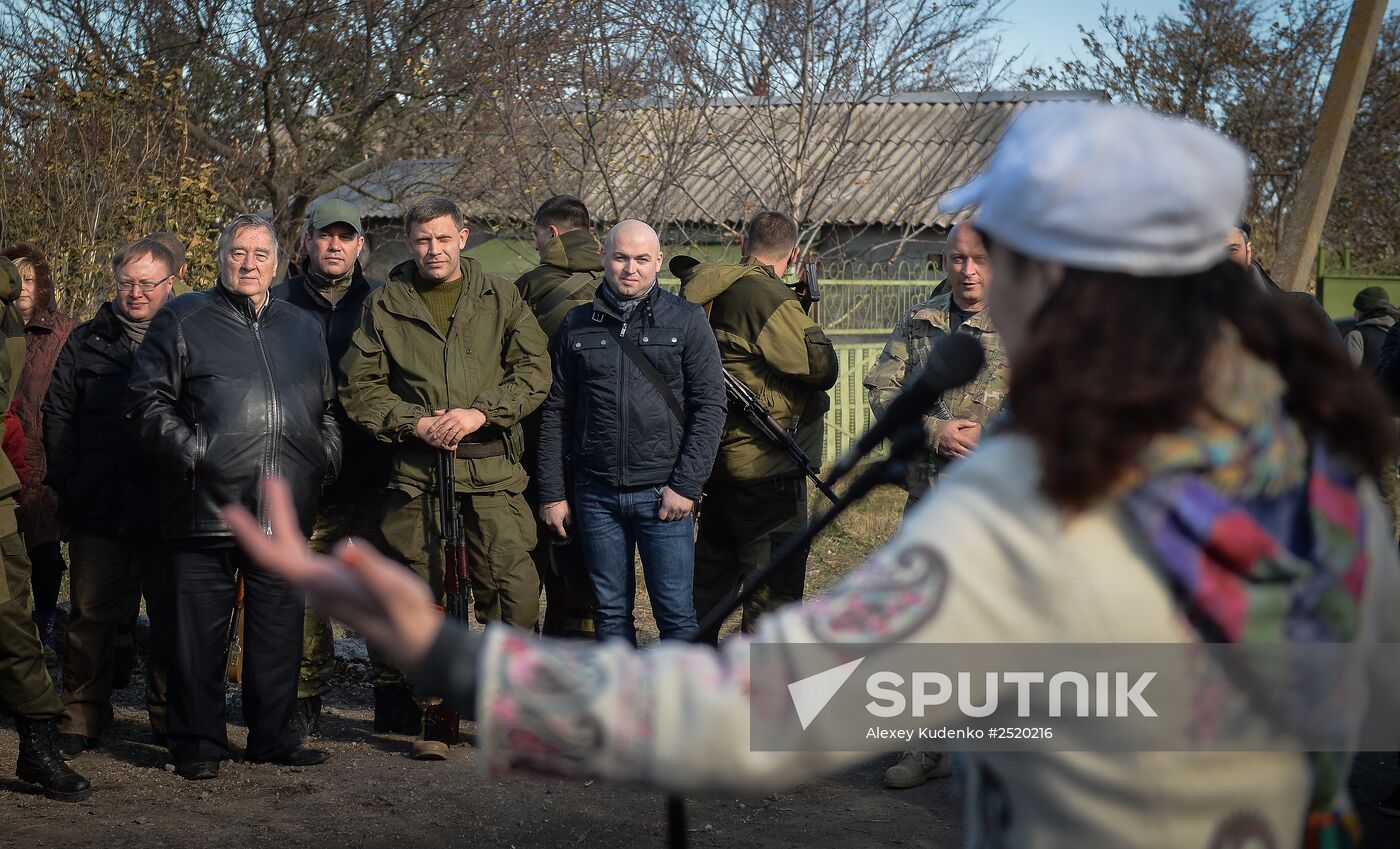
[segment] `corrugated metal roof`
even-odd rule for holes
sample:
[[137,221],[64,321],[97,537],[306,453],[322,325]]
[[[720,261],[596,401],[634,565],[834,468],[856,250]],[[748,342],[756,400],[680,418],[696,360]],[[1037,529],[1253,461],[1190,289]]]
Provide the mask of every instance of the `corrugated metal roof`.
[[[649,103],[606,111],[578,109],[559,115],[560,128],[540,159],[551,163],[541,197],[557,192],[579,193],[598,218],[608,220],[633,214],[658,223],[706,224],[743,222],[758,208],[796,208],[807,223],[947,228],[955,217],[935,214],[936,198],[977,174],[1011,120],[1022,111],[1047,102],[1104,100],[1101,91],[1064,92],[922,92],[856,101],[831,98],[815,106],[748,98],[711,103],[704,109]],[[480,182],[480,175],[462,173],[457,159],[399,160],[330,195],[354,202],[366,218],[400,217],[411,200],[433,192],[472,198],[466,205],[472,216],[528,220],[533,210]],[[599,141],[589,150],[581,141],[585,136]]]

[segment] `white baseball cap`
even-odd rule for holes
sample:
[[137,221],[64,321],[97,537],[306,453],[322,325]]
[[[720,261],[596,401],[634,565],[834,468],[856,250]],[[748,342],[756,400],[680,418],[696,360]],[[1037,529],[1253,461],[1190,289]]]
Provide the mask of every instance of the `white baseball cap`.
[[1249,192],[1249,164],[1244,150],[1216,132],[1188,120],[1163,116],[1135,106],[1081,103],[1054,103],[1029,106],[1004,134],[984,171],[970,182],[942,196],[938,208],[946,213],[977,207],[972,223],[980,230],[1026,255],[1074,267],[1154,277],[1198,272],[1226,258],[1226,238],[1242,214]]

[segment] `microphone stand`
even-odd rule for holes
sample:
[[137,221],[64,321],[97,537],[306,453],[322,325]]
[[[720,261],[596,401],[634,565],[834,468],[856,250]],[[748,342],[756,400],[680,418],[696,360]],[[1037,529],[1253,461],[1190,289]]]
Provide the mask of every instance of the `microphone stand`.
[[[702,636],[719,629],[728,618],[756,593],[757,589],[782,568],[789,565],[815,538],[849,508],[878,486],[886,484],[903,484],[908,480],[909,461],[925,449],[926,441],[922,418],[916,418],[894,432],[891,437],[890,454],[861,473],[827,510],[808,526],[802,534],[788,538],[776,552],[768,564],[750,576],[743,576],[721,603],[717,604],[701,622],[690,642],[698,642]],[[687,816],[684,797],[673,794],[667,797],[668,844],[671,849],[685,849],[688,845]],[[826,485],[832,484],[838,479],[835,475]]]

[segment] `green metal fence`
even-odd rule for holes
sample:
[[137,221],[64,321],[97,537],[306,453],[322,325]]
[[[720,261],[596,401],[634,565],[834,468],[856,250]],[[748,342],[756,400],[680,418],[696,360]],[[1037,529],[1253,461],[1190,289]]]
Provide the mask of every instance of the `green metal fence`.
[[1318,254],[1316,285],[1316,296],[1328,313],[1335,319],[1351,316],[1354,311],[1352,304],[1354,298],[1364,288],[1378,286],[1386,290],[1392,303],[1400,306],[1400,277],[1365,275],[1354,273],[1351,268],[1349,249],[1344,247],[1340,253],[1341,267],[1334,269],[1328,265],[1328,248],[1321,247]]
[[822,465],[828,465],[845,452],[874,421],[863,385],[864,377],[884,346],[884,341],[843,342],[838,340],[835,344],[838,362],[838,381],[828,393],[831,404],[826,416]]
[[888,334],[899,317],[915,305],[927,299],[939,282],[931,280],[895,281],[866,279],[862,280],[828,280],[821,283],[822,300],[814,306],[813,316],[834,339],[840,335],[877,333]]

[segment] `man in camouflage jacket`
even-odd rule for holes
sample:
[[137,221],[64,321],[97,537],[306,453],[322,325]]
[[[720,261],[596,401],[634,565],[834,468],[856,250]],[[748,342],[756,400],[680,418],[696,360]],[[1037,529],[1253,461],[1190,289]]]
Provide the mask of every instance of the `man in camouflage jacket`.
[[900,318],[880,357],[864,379],[872,409],[877,417],[882,416],[908,379],[920,373],[937,338],[952,332],[970,333],[981,341],[987,360],[972,382],[943,394],[934,409],[925,418],[928,451],[912,470],[907,486],[909,507],[925,493],[949,463],[974,451],[986,423],[1000,410],[1007,390],[1008,363],[984,306],[992,275],[982,237],[965,221],[950,230],[944,257],[950,290],[917,305]]

